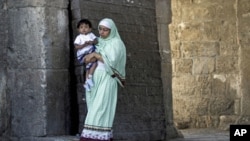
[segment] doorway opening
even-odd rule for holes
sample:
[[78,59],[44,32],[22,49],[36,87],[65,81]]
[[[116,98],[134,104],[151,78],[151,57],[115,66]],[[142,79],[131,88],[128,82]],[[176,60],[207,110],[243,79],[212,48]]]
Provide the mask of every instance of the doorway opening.
[[72,20],[71,3],[69,3],[68,8],[69,27],[69,52],[70,61],[69,64],[69,76],[70,80],[69,85],[69,97],[68,95],[69,101],[68,99],[69,105],[69,119],[67,122],[68,129],[68,133],[71,135],[75,135],[79,133],[78,128],[79,130],[79,109],[77,91],[77,81],[75,73],[75,54],[74,50],[73,37]]

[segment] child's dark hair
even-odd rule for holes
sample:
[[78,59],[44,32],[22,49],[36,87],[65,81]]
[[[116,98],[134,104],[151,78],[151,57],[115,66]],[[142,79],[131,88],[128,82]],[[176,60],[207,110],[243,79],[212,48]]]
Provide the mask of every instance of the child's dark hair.
[[82,23],[83,24],[89,25],[90,28],[92,28],[92,26],[91,22],[87,19],[82,19],[78,22],[77,27],[78,29]]

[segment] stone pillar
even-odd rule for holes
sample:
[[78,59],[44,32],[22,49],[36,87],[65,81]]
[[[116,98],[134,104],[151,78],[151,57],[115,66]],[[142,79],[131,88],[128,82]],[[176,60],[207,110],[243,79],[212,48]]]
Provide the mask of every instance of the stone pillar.
[[0,70],[0,139],[1,141],[5,141],[4,135],[5,137],[8,133],[10,125],[9,126],[10,115],[9,98],[6,92],[6,83],[7,79],[6,74],[6,66],[7,68],[6,61],[6,53],[8,38],[7,33],[8,35],[8,31],[7,27],[8,25],[7,16],[7,12],[6,1],[4,0],[0,0],[0,18],[1,16],[0,25],[0,67],[1,65]]
[[240,75],[241,79],[240,90],[241,90],[240,95],[242,96],[241,105],[241,115],[243,116],[247,116],[249,120],[250,118],[250,109],[249,111],[250,103],[250,82],[249,84],[250,78],[250,68],[249,64],[250,58],[249,53],[250,55],[250,50],[249,46],[250,42],[249,38],[250,38],[249,32],[250,28],[250,23],[249,21],[250,17],[248,11],[247,13],[247,8],[248,10],[250,6],[249,1],[245,0],[241,1],[238,1],[236,10],[237,12],[237,26],[238,32],[237,30],[238,42],[237,40],[238,45],[240,48],[240,64]]
[[169,30],[168,26],[171,22],[171,5],[170,0],[156,0],[156,16],[157,22],[158,36],[159,48],[161,56],[162,61],[161,62],[161,71],[163,86],[163,95],[165,107],[166,128],[167,138],[170,138],[181,137],[182,135],[178,133],[178,132],[174,125],[173,119],[173,115],[172,94],[172,73],[171,54],[169,36]]
[[64,135],[66,131],[66,127],[65,123],[67,114],[67,99],[69,78],[68,77],[69,52],[68,31],[68,13],[67,8],[68,4],[68,0],[56,0],[52,1],[48,0],[24,0],[26,1],[7,0],[9,23],[9,44],[7,52],[7,61],[8,65],[7,74],[8,79],[7,84],[8,91],[7,92],[11,99],[11,137],[31,137],[55,135]]

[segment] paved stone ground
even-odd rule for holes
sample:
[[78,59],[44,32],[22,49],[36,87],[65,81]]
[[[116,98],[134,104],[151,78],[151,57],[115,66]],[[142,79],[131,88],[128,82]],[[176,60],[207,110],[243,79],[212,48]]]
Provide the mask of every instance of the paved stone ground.
[[[184,138],[180,138],[168,140],[166,141],[229,141],[229,131],[220,130],[218,129],[205,128],[203,129],[194,129],[178,130],[183,134]],[[71,140],[66,140],[69,141],[76,141],[80,140],[76,137],[71,137]],[[62,141],[64,141],[63,139]],[[115,139],[114,141],[116,141]]]
[[[166,141],[229,141],[229,131],[219,130],[217,129],[206,128],[202,129],[194,129],[178,130],[183,134],[184,138],[180,138],[168,140]],[[78,141],[78,138],[76,137],[71,137],[71,140],[69,141]],[[116,141],[115,139],[114,141]]]
[[183,134],[184,138],[171,139],[170,141],[229,141],[230,139],[229,140],[230,134],[229,136],[229,131],[225,131],[216,129],[209,129],[205,128],[207,129],[191,129],[181,130],[179,131]]
[[[178,130],[183,134],[184,138],[180,138],[168,140],[166,141],[229,141],[229,131],[225,131],[216,129],[209,129],[205,128],[207,129],[194,129]],[[77,136],[63,136],[59,137],[43,137],[25,138],[19,139],[19,140],[14,138],[11,140],[16,141],[54,141],[79,141],[79,137]],[[9,139],[5,139],[0,137],[0,141],[9,141]],[[118,140],[113,140],[116,141]],[[139,139],[138,141],[140,141]]]

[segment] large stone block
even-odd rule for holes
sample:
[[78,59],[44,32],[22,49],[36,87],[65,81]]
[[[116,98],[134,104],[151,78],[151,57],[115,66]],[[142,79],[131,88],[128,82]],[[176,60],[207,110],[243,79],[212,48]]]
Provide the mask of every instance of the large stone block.
[[[0,137],[6,135],[8,132],[9,128],[10,114],[9,99],[8,95],[6,91],[7,90],[6,85],[7,78],[6,75],[6,66],[7,68],[6,61],[6,50],[8,42],[8,35],[7,37],[8,30],[7,26],[8,26],[7,14],[6,5],[6,1],[2,0],[0,0],[0,18],[1,16],[0,25],[0,67],[1,65],[0,70]],[[1,138],[0,140],[6,140]]]
[[187,73],[191,74],[192,73],[192,69],[193,63],[192,59],[187,59],[183,60],[185,59],[181,60],[181,59],[179,60],[175,60],[173,64],[174,64],[173,68],[175,72],[180,73],[185,73],[189,74]]
[[[11,68],[68,68],[69,58],[67,57],[68,51],[68,24],[67,11],[55,8],[44,8],[40,7],[36,8],[27,7],[29,8],[13,9],[9,10],[10,20],[10,31],[16,31],[14,32],[10,32],[10,37],[12,40],[8,52],[8,62]],[[52,16],[46,16],[50,14]],[[22,28],[19,26],[22,25]]]
[[225,57],[218,57],[216,60],[216,72],[219,73],[231,73],[239,71],[239,68],[238,57],[227,56]]
[[7,85],[8,89],[8,93],[11,99],[11,111],[12,119],[11,123],[12,129],[12,136],[46,136],[46,107],[45,103],[46,99],[46,76],[45,71],[41,70],[34,70],[20,69],[18,70],[8,70],[8,81]]
[[29,7],[51,7],[64,8],[64,9],[68,7],[68,5],[69,1],[65,0],[52,0],[54,1],[48,0],[23,0],[19,1],[13,0],[9,0],[7,1],[8,3],[8,7],[11,8],[15,8],[13,7],[17,8],[20,7],[18,8]]
[[67,134],[66,130],[69,125],[66,125],[66,121],[70,119],[68,117],[70,109],[69,104],[69,81],[68,75],[69,77],[68,71],[67,69],[61,70],[46,70],[46,93],[45,97],[46,103],[45,101],[46,111],[46,122],[47,126],[46,127],[46,131],[47,135],[65,135]]
[[204,57],[203,58],[195,59],[193,61],[193,74],[206,74],[213,73],[215,70],[215,60],[214,58]]
[[69,73],[65,70],[52,70],[30,69],[17,69],[13,70],[8,70],[8,78],[9,78],[7,86],[8,86],[9,92],[11,98],[12,116],[12,136],[33,136],[60,135],[65,134],[65,120],[67,111],[66,110],[65,98],[68,91],[68,82],[66,81]]
[[9,7],[9,37],[11,40],[7,51],[8,61],[7,59],[8,65],[7,75],[8,79],[7,83],[8,93],[11,98],[11,113],[12,117],[11,124],[11,136],[18,137],[31,137],[55,135],[62,135],[66,134],[66,120],[69,114],[68,107],[69,76],[68,72],[69,60],[69,48],[68,13],[67,9],[66,9],[68,1],[32,1],[26,0],[24,1],[8,1]]
[[1,135],[6,134],[9,129],[8,130],[10,118],[10,108],[9,97],[6,92],[6,82],[7,80],[6,73],[5,69],[0,68],[0,136],[3,136]]
[[240,59],[241,61],[240,68],[241,66],[241,78],[242,76],[241,83],[242,83],[241,87],[241,91],[242,97],[241,104],[245,106],[242,107],[242,114],[249,116],[250,114],[249,108],[250,106],[250,97],[249,93],[250,89],[250,82],[249,84],[250,76],[250,68],[248,64],[250,59],[249,54],[250,52],[249,45],[244,45],[244,48],[242,50]]

